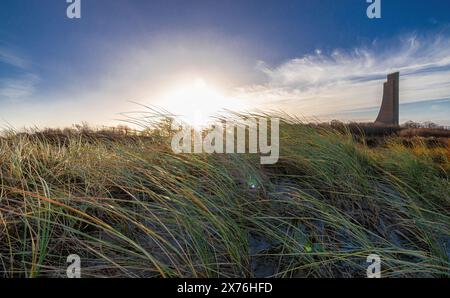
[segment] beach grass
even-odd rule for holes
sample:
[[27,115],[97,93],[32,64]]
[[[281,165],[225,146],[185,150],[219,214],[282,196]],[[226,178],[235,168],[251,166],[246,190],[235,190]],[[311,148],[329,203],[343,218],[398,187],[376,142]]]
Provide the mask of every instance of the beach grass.
[[421,138],[412,138],[406,146],[400,137],[392,136],[383,137],[383,145],[369,147],[362,138],[357,139],[348,131],[305,124],[287,116],[280,124],[280,159],[275,165],[261,165],[258,154],[173,154],[170,145],[170,132],[147,129],[145,136],[112,133],[109,137],[99,133],[67,130],[58,134],[5,132],[0,141],[0,277],[66,277],[67,255],[76,254],[81,258],[82,277],[366,277],[367,255],[376,254],[381,257],[381,276],[386,277],[450,277],[450,145],[431,146]]

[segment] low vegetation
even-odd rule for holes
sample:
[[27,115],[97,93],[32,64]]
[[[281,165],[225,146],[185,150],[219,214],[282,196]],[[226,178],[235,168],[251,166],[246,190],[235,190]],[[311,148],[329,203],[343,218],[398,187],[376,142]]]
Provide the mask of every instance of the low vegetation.
[[258,155],[236,154],[198,154],[174,155],[170,147],[170,131],[148,129],[145,134],[111,131],[93,132],[86,129],[24,133],[7,132],[0,140],[0,277],[66,277],[67,255],[76,254],[81,256],[82,277],[366,277],[366,259],[369,254],[378,254],[382,259],[382,277],[450,277],[450,146],[444,142],[432,147],[423,137],[410,138],[407,145],[397,136],[385,136],[380,146],[368,146],[363,137],[355,138],[350,131],[328,127],[305,125],[294,119],[286,118],[280,126],[280,160],[276,165],[260,166]]

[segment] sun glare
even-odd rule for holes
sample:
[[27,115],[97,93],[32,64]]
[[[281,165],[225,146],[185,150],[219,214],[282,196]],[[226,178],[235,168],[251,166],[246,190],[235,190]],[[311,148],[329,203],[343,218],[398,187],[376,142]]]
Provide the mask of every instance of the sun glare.
[[189,83],[180,84],[170,89],[162,98],[161,105],[170,112],[176,115],[183,121],[194,127],[199,128],[207,125],[212,121],[211,117],[225,109],[236,111],[241,110],[244,108],[243,102],[227,95],[214,86],[210,85],[201,78],[198,78]]

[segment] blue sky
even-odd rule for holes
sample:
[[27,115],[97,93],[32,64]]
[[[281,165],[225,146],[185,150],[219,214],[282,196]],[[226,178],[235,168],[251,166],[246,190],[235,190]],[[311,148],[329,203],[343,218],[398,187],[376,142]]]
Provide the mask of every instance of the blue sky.
[[[382,82],[388,72],[400,70],[402,74],[401,90],[401,120],[434,121],[450,126],[450,2],[445,0],[382,0],[382,19],[372,20],[366,17],[366,0],[291,0],[268,1],[261,0],[225,1],[163,0],[81,0],[82,19],[74,20],[66,18],[66,0],[2,0],[0,4],[0,123],[8,123],[14,126],[63,126],[86,121],[95,124],[113,124],[119,113],[137,109],[130,101],[173,107],[192,112],[192,97],[183,98],[179,90],[191,90],[188,85],[199,80],[211,87],[203,94],[212,94],[216,101],[207,112],[211,112],[223,102],[225,107],[242,108],[279,109],[302,116],[346,120],[371,121],[376,115],[376,108],[381,100]],[[199,111],[205,104],[202,100],[197,104]],[[177,93],[176,99],[168,97]]]

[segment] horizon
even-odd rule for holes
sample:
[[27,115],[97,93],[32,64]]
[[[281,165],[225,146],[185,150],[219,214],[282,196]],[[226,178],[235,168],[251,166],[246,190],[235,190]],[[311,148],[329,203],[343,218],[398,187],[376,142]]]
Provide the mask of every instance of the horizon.
[[[160,291],[169,295],[221,296],[225,294],[278,296],[282,293],[301,293],[310,285],[310,289],[362,293],[346,285],[339,287],[335,280],[410,279],[418,287],[417,279],[440,280],[450,277],[450,23],[450,0],[34,0],[1,0],[0,5],[0,240],[0,279],[20,290],[16,281],[56,279],[113,279],[114,289],[138,290],[127,279],[143,280],[147,291]],[[104,288],[89,281],[85,290],[80,282],[77,292]],[[50,289],[61,296],[67,287]]]
[[450,11],[444,1],[382,1],[382,19],[369,19],[365,13],[369,4],[364,0],[332,1],[284,1],[282,5],[274,1],[215,2],[207,1],[97,1],[81,0],[81,19],[68,19],[66,1],[52,0],[45,4],[20,0],[4,0],[0,10],[0,125],[16,127],[64,127],[84,122],[94,125],[120,125],[120,114],[136,110],[137,103],[166,109],[194,124],[203,124],[211,116],[223,109],[239,111],[256,110],[280,110],[296,116],[323,121],[338,120],[344,122],[374,122],[380,106],[383,82],[388,73],[400,70],[400,123],[430,121],[446,126],[450,125]]

